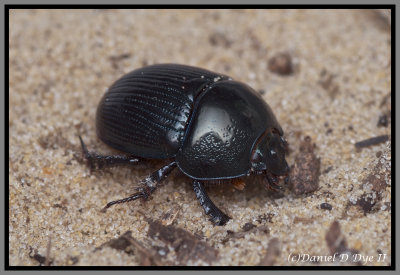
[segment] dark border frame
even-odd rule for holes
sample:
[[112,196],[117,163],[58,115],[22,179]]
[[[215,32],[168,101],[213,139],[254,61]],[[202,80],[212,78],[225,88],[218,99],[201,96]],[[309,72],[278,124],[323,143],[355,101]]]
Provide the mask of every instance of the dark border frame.
[[[137,8],[144,9],[198,9],[202,8],[223,9],[229,8],[237,9],[241,8],[262,9],[276,8],[289,9],[297,8],[302,9],[371,9],[391,9],[391,49],[392,59],[396,61],[396,5],[392,4],[365,4],[361,5],[349,4],[323,4],[319,5],[311,4],[292,4],[288,5],[276,4],[265,5],[261,4],[247,5],[241,4],[217,5],[203,4],[172,4],[168,5],[156,4],[139,4],[131,5],[123,4],[119,5],[111,4],[99,4],[95,5],[85,4],[16,4],[4,4],[4,42],[4,88],[5,116],[4,125],[9,125],[9,44],[5,44],[9,42],[9,11],[12,9],[80,9],[100,9],[104,8],[111,9],[133,9]],[[395,248],[396,240],[395,196],[392,200],[391,225],[391,234],[392,238],[391,247],[391,266],[280,266],[210,266],[206,267],[188,266],[152,266],[148,267],[140,266],[122,266],[118,267],[110,266],[9,266],[9,244],[8,240],[9,232],[9,205],[8,200],[4,200],[5,211],[4,213],[7,220],[5,224],[4,243],[4,265],[5,270],[117,270],[223,270],[396,270],[396,252]],[[395,141],[395,120],[396,62],[391,68],[391,87],[392,121],[391,125],[392,129],[392,168],[395,167]],[[5,148],[5,166],[9,172],[9,163],[6,158],[6,155],[9,159],[9,130],[7,126],[4,131],[8,137],[4,144]],[[5,171],[4,188],[5,194],[9,195],[8,175]],[[392,194],[395,194],[395,184],[391,184]],[[392,170],[392,181],[396,184],[395,175]]]

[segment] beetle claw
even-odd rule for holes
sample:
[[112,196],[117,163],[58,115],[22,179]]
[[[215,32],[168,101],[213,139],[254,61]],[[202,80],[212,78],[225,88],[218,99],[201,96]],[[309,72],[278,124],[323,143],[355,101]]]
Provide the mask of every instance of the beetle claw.
[[215,216],[209,219],[209,221],[211,221],[214,226],[224,226],[231,218],[223,213],[222,214],[222,215]]
[[283,189],[280,185],[268,184],[267,185],[268,190],[270,190],[274,192],[277,192],[282,190]]
[[139,198],[143,198],[146,199],[148,198],[148,194],[145,193],[147,192],[137,192],[128,197],[121,199],[109,202],[103,209],[104,210],[105,210],[112,206],[112,205],[124,203],[135,200]]
[[224,214],[220,216],[214,216],[209,219],[209,221],[211,221],[214,225],[218,226],[222,226],[226,224],[231,218],[228,216]]
[[267,172],[266,176],[267,182],[266,187],[270,190],[276,192],[280,191],[284,188],[279,184],[279,177],[276,176],[271,173],[269,173]]
[[79,136],[80,142],[81,144],[82,152],[84,156],[87,161],[91,171],[93,171],[95,167],[94,163],[93,162],[93,157],[91,153],[88,150],[80,135]]

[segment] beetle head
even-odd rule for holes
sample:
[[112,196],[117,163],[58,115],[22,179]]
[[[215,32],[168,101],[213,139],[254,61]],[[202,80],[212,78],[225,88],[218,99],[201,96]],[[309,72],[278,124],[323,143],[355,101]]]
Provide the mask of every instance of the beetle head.
[[285,159],[285,155],[286,149],[287,144],[285,140],[279,133],[276,129],[272,128],[266,131],[259,139],[256,144],[253,150],[251,160],[253,170],[258,173],[263,172],[267,172],[275,176],[286,176],[289,172],[289,167]]

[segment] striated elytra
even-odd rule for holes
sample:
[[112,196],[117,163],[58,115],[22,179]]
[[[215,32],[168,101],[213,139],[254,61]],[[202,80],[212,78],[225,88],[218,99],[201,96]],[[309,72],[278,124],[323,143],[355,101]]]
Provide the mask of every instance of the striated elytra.
[[108,203],[105,208],[115,204],[142,198],[147,199],[156,188],[158,183],[177,167],[184,174],[192,179],[196,196],[213,223],[217,225],[224,225],[230,218],[215,206],[206,193],[204,184],[224,181],[229,182],[237,182],[242,177],[256,174],[264,177],[266,186],[274,190],[279,188],[278,182],[279,177],[288,175],[289,168],[285,159],[285,149],[286,143],[283,137],[283,131],[271,109],[258,93],[244,83],[238,82],[225,75],[194,67],[174,64],[160,64],[137,69],[125,75],[114,83],[104,95],[99,104],[96,115],[96,123],[97,135],[104,143],[130,155],[105,156],[89,152],[80,138],[84,154],[92,167],[119,164],[135,164],[144,159],[169,160],[167,164],[144,179],[134,193],[126,198]]

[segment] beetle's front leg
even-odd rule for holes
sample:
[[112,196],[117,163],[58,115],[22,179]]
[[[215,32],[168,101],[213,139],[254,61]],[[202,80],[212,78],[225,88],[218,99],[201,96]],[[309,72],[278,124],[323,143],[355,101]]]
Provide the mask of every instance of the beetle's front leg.
[[276,192],[282,190],[282,186],[280,185],[279,184],[279,178],[270,172],[268,170],[266,173],[266,180],[267,182],[266,187],[270,190]]
[[205,213],[211,217],[210,220],[213,224],[221,226],[226,224],[229,221],[230,217],[225,214],[219,209],[215,205],[208,196],[205,190],[204,186],[200,181],[194,180],[193,181],[193,187],[197,198],[202,206],[203,206]]

